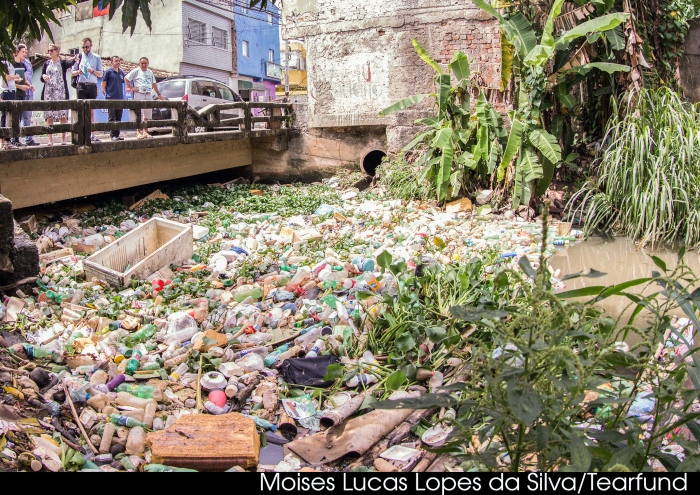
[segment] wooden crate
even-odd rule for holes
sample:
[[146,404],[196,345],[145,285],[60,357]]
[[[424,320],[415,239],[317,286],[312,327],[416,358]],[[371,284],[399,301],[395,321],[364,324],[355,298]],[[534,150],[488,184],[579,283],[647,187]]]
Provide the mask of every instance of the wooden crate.
[[191,226],[160,218],[153,218],[111,244],[93,254],[83,262],[86,280],[98,279],[116,287],[124,287],[129,285],[131,279],[143,280],[163,266],[174,264],[181,264],[192,257],[193,251],[193,235]]

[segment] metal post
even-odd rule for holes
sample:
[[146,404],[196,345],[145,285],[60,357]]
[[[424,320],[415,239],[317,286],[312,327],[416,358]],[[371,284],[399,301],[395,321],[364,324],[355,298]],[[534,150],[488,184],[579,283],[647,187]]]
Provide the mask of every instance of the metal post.
[[290,44],[289,40],[285,40],[285,94],[288,98],[289,92],[289,62],[291,54],[290,53]]

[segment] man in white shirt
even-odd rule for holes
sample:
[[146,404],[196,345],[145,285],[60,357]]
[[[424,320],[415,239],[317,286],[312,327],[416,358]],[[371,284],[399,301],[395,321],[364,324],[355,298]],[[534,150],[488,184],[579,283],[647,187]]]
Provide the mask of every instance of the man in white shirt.
[[[83,53],[75,56],[75,62],[72,69],[72,75],[78,77],[77,84],[77,99],[90,100],[97,99],[97,86],[98,80],[103,76],[102,63],[100,56],[91,52],[92,42],[90,38],[86,38],[82,40],[82,45]],[[97,142],[99,141],[91,132],[91,141]],[[95,122],[95,112],[93,109],[92,114],[92,121]]]
[[[160,100],[166,100],[159,92],[153,72],[148,68],[149,64],[148,58],[142,57],[139,62],[139,68],[136,68],[129,72],[125,78],[125,83],[127,87],[127,91],[131,91],[134,96],[134,101],[152,101],[154,92]],[[152,136],[148,133],[146,128],[142,129],[137,129],[137,139],[152,138]],[[152,109],[142,109],[142,120],[145,122],[152,118]]]

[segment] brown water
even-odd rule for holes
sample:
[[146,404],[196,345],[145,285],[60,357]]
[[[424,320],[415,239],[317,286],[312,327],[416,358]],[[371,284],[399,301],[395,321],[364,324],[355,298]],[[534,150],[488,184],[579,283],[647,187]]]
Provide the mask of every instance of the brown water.
[[[638,249],[635,243],[623,237],[608,240],[598,237],[593,237],[583,242],[557,250],[551,261],[552,268],[561,270],[561,276],[593,268],[607,275],[596,278],[582,277],[565,281],[567,291],[584,287],[612,285],[639,278],[650,277],[652,271],[660,271],[651,258],[652,254],[662,259],[670,271],[677,266],[678,256],[677,251],[664,250],[656,251],[645,249]],[[630,304],[629,298],[614,296],[603,301],[599,304],[611,316],[616,318],[625,312],[625,308]],[[684,255],[686,263],[696,275],[700,277],[700,255],[697,250],[688,252]],[[640,292],[644,285],[629,289],[630,292]],[[645,291],[647,294],[660,289],[657,285]]]

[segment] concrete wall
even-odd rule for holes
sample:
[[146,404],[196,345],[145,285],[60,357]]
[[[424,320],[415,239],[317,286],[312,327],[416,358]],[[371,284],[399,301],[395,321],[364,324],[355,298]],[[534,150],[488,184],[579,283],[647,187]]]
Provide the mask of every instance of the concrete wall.
[[156,182],[249,165],[252,163],[250,139],[237,140],[135,149],[119,151],[39,158],[34,160],[21,160],[2,164],[0,168],[0,194],[10,199],[17,208],[126,188]]
[[334,128],[321,129],[317,128],[291,131],[288,137],[287,150],[277,152],[275,148],[284,148],[283,142],[276,146],[276,141],[284,140],[285,136],[254,140],[252,144],[252,166],[248,170],[252,176],[258,176],[264,181],[278,181],[284,183],[296,181],[314,181],[324,177],[330,177],[340,169],[348,169],[359,170],[359,162],[368,152],[376,149],[383,150],[387,147],[385,131],[384,127],[365,126],[365,127]]
[[681,78],[681,86],[687,98],[694,102],[700,101],[700,19],[694,19],[689,22],[690,26],[688,34],[685,39],[684,46],[685,53],[681,60],[680,72]]
[[309,126],[313,128],[386,126],[388,150],[395,152],[415,135],[414,119],[430,112],[432,102],[427,102],[412,109],[387,117],[380,117],[378,111],[411,94],[434,92],[433,70],[418,57],[411,43],[411,38],[416,38],[439,63],[448,64],[455,50],[460,49],[470,57],[473,71],[479,71],[488,87],[497,87],[500,79],[500,45],[496,21],[479,9],[469,0],[451,0],[438,2],[428,0],[285,0],[283,9],[284,23],[283,38],[305,38],[307,50],[307,72],[309,92]]
[[[198,1],[182,1],[182,24],[184,42],[182,62],[180,68],[181,74],[205,75],[201,72],[182,72],[183,67],[187,68],[193,65],[216,72],[218,76],[216,79],[228,84],[228,75],[233,69],[232,57],[231,36],[234,15],[233,11]],[[207,42],[203,44],[187,39],[188,29],[188,19],[192,19],[206,24]],[[227,38],[227,48],[221,48],[212,45],[212,27],[225,30]]]

